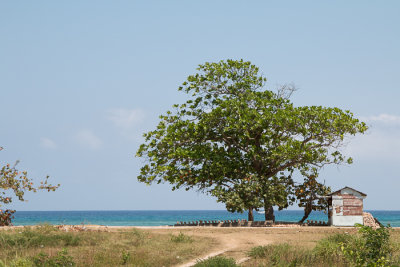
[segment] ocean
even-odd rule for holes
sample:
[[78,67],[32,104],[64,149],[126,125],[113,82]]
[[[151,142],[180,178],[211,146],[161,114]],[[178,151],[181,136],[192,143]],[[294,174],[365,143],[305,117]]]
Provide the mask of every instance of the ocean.
[[[46,223],[57,225],[62,224],[71,225],[90,224],[114,226],[155,226],[172,225],[179,221],[194,221],[201,220],[205,221],[214,220],[226,220],[247,219],[247,213],[231,213],[224,210],[156,210],[130,211],[125,211],[16,211],[13,225],[34,225]],[[369,212],[381,222],[385,225],[389,224],[393,227],[400,227],[400,211],[369,210]],[[283,211],[275,211],[275,216],[277,221],[290,221],[295,222],[301,219],[303,215],[303,210],[285,210]],[[322,212],[312,212],[308,220],[327,221],[327,215]],[[263,220],[265,215],[255,212],[255,220]]]

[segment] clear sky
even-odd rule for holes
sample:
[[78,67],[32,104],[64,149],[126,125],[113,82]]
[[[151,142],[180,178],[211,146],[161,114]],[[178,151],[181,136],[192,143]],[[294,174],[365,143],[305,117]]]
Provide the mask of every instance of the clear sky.
[[268,87],[273,90],[280,84],[293,82],[299,89],[292,98],[296,105],[322,105],[349,109],[371,126],[368,134],[351,139],[345,151],[354,158],[355,163],[349,167],[326,167],[320,177],[335,189],[348,185],[369,195],[364,204],[366,209],[400,209],[398,198],[400,183],[399,167],[400,163],[400,1],[148,1],[0,1],[0,145],[5,148],[0,154],[0,164],[21,160],[19,167],[26,170],[35,180],[51,175],[51,181],[62,185],[57,192],[29,194],[27,203],[15,203],[13,207],[20,210],[125,210],[152,209],[224,209],[224,205],[216,203],[215,198],[188,191],[171,192],[169,185],[146,186],[136,181],[142,161],[134,156],[142,137],[142,133],[155,127],[159,115],[186,98],[177,88],[189,74],[195,73],[198,64],[225,59],[246,59],[259,66],[268,80]]

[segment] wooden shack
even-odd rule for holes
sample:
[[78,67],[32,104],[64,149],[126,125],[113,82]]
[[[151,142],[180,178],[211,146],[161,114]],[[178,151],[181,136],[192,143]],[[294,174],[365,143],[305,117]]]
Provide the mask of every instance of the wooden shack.
[[328,214],[328,221],[330,225],[335,226],[353,226],[357,223],[359,224],[363,224],[363,199],[365,199],[367,195],[361,192],[349,187],[345,187],[332,193],[327,196],[328,200],[329,207]]

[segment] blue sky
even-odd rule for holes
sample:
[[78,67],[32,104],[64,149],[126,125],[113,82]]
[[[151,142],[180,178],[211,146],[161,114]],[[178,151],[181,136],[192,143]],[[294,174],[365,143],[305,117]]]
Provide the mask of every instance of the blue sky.
[[159,116],[174,104],[182,102],[186,96],[176,89],[201,63],[229,58],[249,60],[258,65],[268,79],[267,88],[274,89],[280,84],[293,82],[299,89],[292,98],[296,105],[312,105],[335,106],[349,110],[372,126],[367,135],[351,138],[345,152],[354,157],[355,163],[349,167],[326,167],[320,176],[335,189],[345,186],[353,187],[368,194],[364,204],[366,209],[400,209],[397,198],[400,181],[398,171],[400,163],[400,90],[399,85],[400,63],[400,1],[150,1],[1,1],[0,6],[0,145],[5,148],[0,154],[0,163],[20,161],[19,169],[26,169],[32,178],[38,180],[48,174],[53,182],[63,184],[57,192],[28,194],[29,202],[12,204],[14,208],[21,210],[223,209],[213,198],[193,192],[179,191],[171,193],[169,185],[144,186],[136,180],[142,161],[134,156],[140,142],[142,133],[155,127]]

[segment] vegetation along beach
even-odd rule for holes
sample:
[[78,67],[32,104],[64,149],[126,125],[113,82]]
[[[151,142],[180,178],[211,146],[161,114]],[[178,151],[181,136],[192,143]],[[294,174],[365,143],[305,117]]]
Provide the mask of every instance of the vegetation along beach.
[[384,247],[367,248],[362,236],[353,228],[313,227],[283,228],[235,228],[195,227],[174,228],[168,227],[116,227],[96,226],[56,227],[48,225],[42,225],[34,227],[13,227],[0,231],[2,265],[9,266],[145,266],[282,266],[342,266],[352,266],[355,261],[340,249],[343,244],[355,251],[359,252],[355,246],[365,246],[361,252],[370,253],[369,249],[378,254],[370,258],[366,258],[370,263],[379,260],[382,256],[386,256],[385,261],[392,264],[400,264],[400,230],[390,230],[390,239],[375,237],[377,241],[383,241]]

